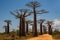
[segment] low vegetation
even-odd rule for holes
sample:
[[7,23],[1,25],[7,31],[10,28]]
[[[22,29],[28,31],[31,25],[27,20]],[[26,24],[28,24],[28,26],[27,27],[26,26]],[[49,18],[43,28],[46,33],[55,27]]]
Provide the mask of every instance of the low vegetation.
[[[29,33],[25,36],[19,37],[18,34],[18,29],[17,31],[13,31],[9,33],[11,34],[0,33],[0,40],[14,40],[12,39],[19,40],[26,40],[31,38],[35,38],[32,36],[32,32],[27,32]],[[57,30],[55,30],[52,34],[53,39],[60,39],[60,32]]]

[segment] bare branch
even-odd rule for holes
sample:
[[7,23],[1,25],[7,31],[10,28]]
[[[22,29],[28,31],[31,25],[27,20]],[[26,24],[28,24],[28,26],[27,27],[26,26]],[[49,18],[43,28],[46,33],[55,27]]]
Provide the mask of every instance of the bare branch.
[[9,19],[3,21],[6,22],[10,24],[11,25],[12,25],[11,22],[11,20],[7,20]]
[[10,11],[10,13],[16,17],[16,18],[20,18],[21,17],[19,13],[19,15],[17,15]]
[[17,17],[17,15],[10,11],[11,14]]
[[17,9],[13,12],[17,13],[17,15],[20,15],[19,11]]
[[26,17],[32,14],[34,12],[28,12],[27,16],[26,14],[25,17]]
[[53,23],[53,21],[47,21],[47,23],[45,24],[52,25]]
[[26,14],[28,11],[28,9],[20,9],[18,10],[22,13],[20,14],[26,15]]
[[41,10],[36,13],[38,14],[43,14],[44,12],[44,14],[49,12],[45,10]]
[[4,20],[4,22],[11,22],[11,20]]
[[40,6],[40,3],[36,1],[32,2],[31,2],[27,4],[26,5],[26,6],[34,8],[35,7],[36,8]]
[[38,23],[42,23],[46,20],[45,19],[42,19],[38,20]]

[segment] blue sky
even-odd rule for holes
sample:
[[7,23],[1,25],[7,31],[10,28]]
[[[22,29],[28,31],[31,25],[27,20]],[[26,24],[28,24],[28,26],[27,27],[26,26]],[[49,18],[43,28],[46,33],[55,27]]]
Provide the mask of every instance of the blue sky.
[[[12,15],[11,15],[9,11],[12,11],[18,9],[25,8],[29,9],[30,8],[24,5],[27,3],[32,1],[34,0],[0,0],[0,32],[3,32],[4,30],[3,26],[7,24],[3,21],[6,19],[8,19],[12,20],[12,25],[9,26],[11,26],[10,29],[18,29],[19,21],[19,19],[17,19]],[[38,10],[45,9],[49,11],[47,14],[42,14],[37,16],[37,19],[45,18],[43,19],[49,20],[60,19],[60,0],[38,0],[36,1],[40,2],[41,5],[38,9]],[[26,18],[29,19],[33,19],[33,16],[29,16],[32,18]]]

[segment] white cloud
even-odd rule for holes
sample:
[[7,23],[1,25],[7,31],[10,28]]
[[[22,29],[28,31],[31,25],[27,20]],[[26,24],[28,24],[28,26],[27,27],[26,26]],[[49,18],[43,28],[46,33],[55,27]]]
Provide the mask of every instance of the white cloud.
[[54,20],[53,24],[54,22],[53,27],[54,28],[60,30],[60,19],[54,19],[53,22]]
[[53,23],[54,23],[54,26],[60,26],[60,19],[55,19]]

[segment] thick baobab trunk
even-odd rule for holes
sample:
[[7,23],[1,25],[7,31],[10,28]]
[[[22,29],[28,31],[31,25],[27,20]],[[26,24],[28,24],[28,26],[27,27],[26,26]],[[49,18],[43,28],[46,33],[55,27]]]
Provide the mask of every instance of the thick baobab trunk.
[[51,26],[52,25],[49,25],[48,29],[48,33],[51,34],[51,29],[52,31]]
[[19,36],[23,35],[22,34],[22,19],[20,17],[20,21],[19,30]]
[[22,18],[22,36],[26,36],[25,31],[25,18],[26,17]]
[[40,35],[42,35],[42,23],[40,23]]
[[8,35],[9,33],[9,23],[7,23],[7,28],[6,31]]
[[28,23],[26,21],[26,33],[28,33]]
[[34,7],[34,32],[33,36],[37,36],[37,28],[36,17],[36,12]]
[[25,16],[24,18],[20,18],[20,23],[19,32],[19,36],[25,36]]

